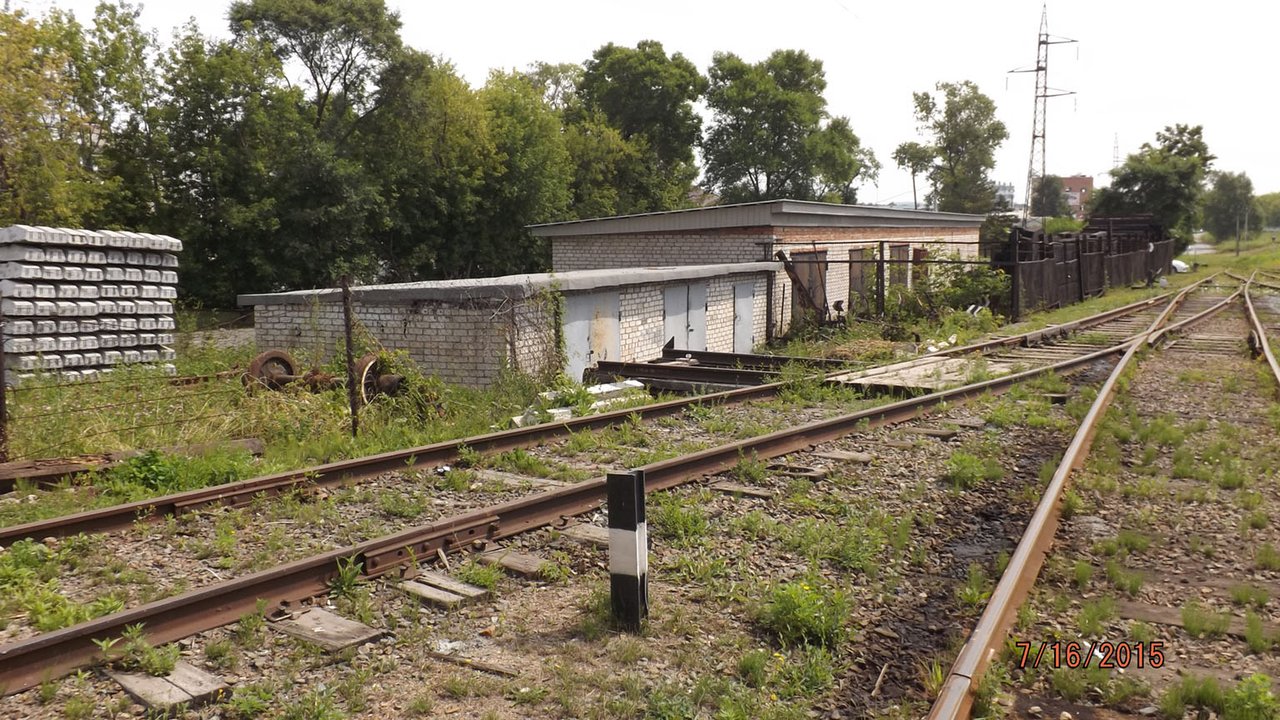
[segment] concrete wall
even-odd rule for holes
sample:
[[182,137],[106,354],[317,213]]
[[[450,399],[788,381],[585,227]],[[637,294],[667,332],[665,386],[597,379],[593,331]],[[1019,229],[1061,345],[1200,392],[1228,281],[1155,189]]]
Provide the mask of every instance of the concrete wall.
[[[359,303],[354,306],[358,337],[363,334],[390,350],[403,350],[427,372],[435,374],[445,381],[479,387],[494,382],[504,366],[534,375],[547,372],[555,361],[555,336],[551,312],[537,298],[458,302],[422,301],[411,303]],[[343,337],[343,308],[337,303],[298,303],[255,306],[255,340],[259,348],[284,348],[307,351],[314,357],[327,357],[335,351]]]
[[[550,293],[534,293],[523,297],[471,298],[457,300],[397,298],[355,302],[353,308],[357,323],[356,335],[391,350],[403,350],[426,371],[448,382],[480,387],[494,382],[504,367],[536,376],[548,376],[559,371],[557,304]],[[731,352],[734,344],[734,285],[748,281],[754,284],[753,332],[755,345],[764,342],[769,271],[734,272],[717,270],[716,276],[669,279],[623,285],[626,277],[619,275],[614,284],[561,292],[565,297],[580,292],[619,292],[621,360],[642,361],[659,356],[664,342],[664,287],[700,282],[707,285],[706,335],[709,350]],[[254,304],[255,340],[259,348],[284,348],[306,353],[311,358],[326,358],[336,351],[344,335],[342,306],[332,298],[287,294],[284,302]]]
[[[791,253],[815,250],[827,252],[827,302],[843,301],[846,312],[851,308],[849,250],[861,247],[877,248],[880,241],[928,247],[930,259],[953,254],[965,259],[977,258],[978,227],[852,228],[805,227],[794,226],[698,230],[681,233],[640,233],[609,235],[552,237],[553,267],[556,272],[587,269],[759,261],[771,258],[774,251],[784,249]],[[791,281],[783,271],[772,277],[772,335],[785,334],[793,317]],[[757,322],[764,322],[768,288],[756,292]],[[732,287],[729,291],[729,346],[732,347]],[[657,334],[661,333],[661,296],[657,300]],[[762,324],[756,344],[765,342],[767,331]],[[623,355],[627,357],[626,330],[624,326]],[[960,245],[944,244],[951,242],[972,243]],[[709,328],[708,348],[712,349]]]

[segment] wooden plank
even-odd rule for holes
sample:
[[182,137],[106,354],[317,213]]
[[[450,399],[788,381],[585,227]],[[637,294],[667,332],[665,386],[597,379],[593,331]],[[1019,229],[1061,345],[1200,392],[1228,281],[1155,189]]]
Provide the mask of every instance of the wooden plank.
[[[11,492],[19,479],[29,480],[39,488],[46,489],[56,486],[60,482],[91,471],[111,468],[144,453],[139,450],[132,450],[72,457],[29,460],[0,463],[0,493]],[[264,445],[262,440],[255,438],[242,438],[215,443],[161,448],[157,452],[174,455],[197,456],[216,450],[242,450],[257,456],[262,454]]]
[[118,671],[113,669],[109,669],[105,672],[142,705],[150,709],[165,711],[176,705],[193,702],[192,696],[163,677],[156,677],[143,673]]
[[606,528],[586,523],[580,523],[565,527],[561,532],[567,538],[586,545],[604,548],[609,546],[609,534]]
[[537,487],[564,487],[571,483],[544,478],[532,477],[482,468],[475,468],[470,470],[474,476],[483,481],[489,481],[516,488]]
[[768,470],[773,473],[788,477],[802,478],[817,481],[824,479],[828,473],[824,468],[817,468],[779,463],[767,465]]
[[908,427],[903,429],[905,433],[937,438],[943,440],[950,440],[958,434],[958,430],[951,428],[930,427],[926,426],[924,427]]
[[831,450],[827,451],[818,451],[813,453],[816,457],[843,462],[850,462],[862,464],[868,464],[873,460],[873,456],[867,453],[852,451]]
[[414,580],[420,583],[436,587],[466,598],[475,599],[481,598],[489,594],[489,590],[462,582],[442,573],[431,571],[422,571]]
[[398,587],[403,591],[437,607],[450,608],[467,603],[469,598],[448,591],[440,588],[413,580],[407,580],[399,583]]
[[[1180,608],[1174,608],[1133,601],[1118,601],[1117,606],[1117,614],[1121,617],[1127,619],[1141,620],[1149,623],[1169,626],[1184,627]],[[1229,635],[1243,638],[1245,634],[1245,623],[1244,619],[1232,616],[1225,632]],[[1275,637],[1280,631],[1280,625],[1267,622],[1262,623],[1264,633],[1269,637]],[[1206,610],[1211,609],[1205,606]]]
[[770,499],[776,495],[772,490],[744,485],[734,483],[726,481],[722,481],[711,485],[711,489],[715,490],[722,493],[764,499]]
[[287,634],[315,644],[331,652],[335,652],[367,643],[382,636],[384,632],[342,617],[319,608],[311,608],[296,618],[276,622],[275,626]]
[[516,575],[529,578],[538,577],[548,561],[542,557],[505,548],[498,548],[481,553],[476,559],[482,564],[499,565],[509,572]]
[[166,677],[169,681],[189,695],[193,706],[220,699],[221,695],[228,691],[228,686],[219,677],[181,661],[175,665],[175,670]]
[[518,673],[513,670],[482,661],[446,653],[427,651],[428,656],[438,660],[506,677],[518,677]]

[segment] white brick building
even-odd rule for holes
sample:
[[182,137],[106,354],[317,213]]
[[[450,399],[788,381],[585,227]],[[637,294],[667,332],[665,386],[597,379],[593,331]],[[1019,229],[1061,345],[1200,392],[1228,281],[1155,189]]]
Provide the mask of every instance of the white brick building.
[[[545,224],[531,227],[533,234],[551,239],[554,271],[768,261],[781,249],[793,260],[816,304],[833,309],[838,301],[846,310],[866,305],[868,289],[874,286],[876,266],[873,261],[881,255],[898,262],[887,265],[887,285],[911,285],[914,276],[928,266],[913,262],[950,254],[962,259],[976,259],[980,228],[985,216],[881,207],[858,206],[784,200]],[[788,275],[777,271],[766,300],[768,320],[765,332],[768,339],[784,333],[799,309]]]
[[[584,369],[598,360],[644,361],[660,355],[662,346],[674,338],[677,347],[726,352],[747,352],[764,341],[769,279],[782,267],[778,262],[747,263],[619,270],[588,270],[476,279],[395,284],[352,288],[353,310],[360,327],[388,349],[406,351],[424,370],[447,381],[475,386],[492,383],[504,367],[539,377],[562,371],[580,381]],[[240,296],[239,304],[254,306],[256,342],[260,348],[306,349],[321,357],[333,352],[344,333],[340,290],[326,289]]]

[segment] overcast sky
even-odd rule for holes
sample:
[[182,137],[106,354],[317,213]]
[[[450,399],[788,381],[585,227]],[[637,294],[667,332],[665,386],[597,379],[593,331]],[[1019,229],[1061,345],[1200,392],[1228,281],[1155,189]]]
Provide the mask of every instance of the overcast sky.
[[[731,51],[753,62],[780,48],[802,49],[825,63],[829,112],[850,117],[855,131],[885,165],[877,186],[864,186],[858,197],[863,202],[911,201],[911,177],[896,168],[889,157],[897,144],[916,137],[911,95],[942,81],[972,80],[994,100],[1011,135],[998,152],[994,180],[1014,183],[1022,200],[1029,160],[1034,74],[1008,74],[1009,70],[1034,66],[1041,7],[1037,0],[920,0],[911,3],[859,0],[816,0],[812,2],[674,2],[620,3],[560,0],[532,2],[387,2],[400,12],[405,43],[451,60],[472,85],[482,84],[490,68],[523,69],[535,61],[581,62],[607,41],[630,46],[643,39],[658,39],[669,52],[681,52],[705,72],[715,51]],[[1144,0],[1059,0],[1048,3],[1050,34],[1080,41],[1050,49],[1049,84],[1078,94],[1049,101],[1047,132],[1048,173],[1062,175],[1087,174],[1106,185],[1117,138],[1121,160],[1167,124],[1202,124],[1217,169],[1248,172],[1258,193],[1280,191],[1280,101],[1274,87],[1280,56],[1274,33],[1280,25],[1280,3],[1254,0],[1219,0],[1197,3]],[[226,36],[226,1],[198,3],[152,1],[144,4],[143,20],[167,40],[173,27],[194,16],[205,33]],[[55,4],[88,21],[96,0],[11,0],[15,6],[37,13]]]

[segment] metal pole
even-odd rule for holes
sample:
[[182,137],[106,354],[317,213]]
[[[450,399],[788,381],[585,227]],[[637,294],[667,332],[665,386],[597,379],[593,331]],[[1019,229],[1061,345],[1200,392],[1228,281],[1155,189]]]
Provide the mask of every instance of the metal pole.
[[1012,256],[1011,261],[1011,321],[1017,323],[1020,319],[1020,292],[1021,288],[1019,258],[1019,234],[1016,226],[1010,228],[1010,244]]
[[880,241],[878,251],[877,274],[877,314],[884,317],[886,310],[886,274],[885,265],[886,241]]
[[351,434],[354,439],[358,434],[358,391],[356,386],[354,353],[353,344],[353,322],[352,299],[350,289],[350,279],[348,275],[343,275],[340,280],[342,293],[344,328],[345,341],[346,381],[351,423]]
[[637,469],[622,473],[608,473],[606,479],[606,496],[608,517],[610,588],[612,616],[621,628],[633,632],[639,632],[644,618],[648,616],[647,580],[648,546],[645,510],[645,488],[644,471]]

